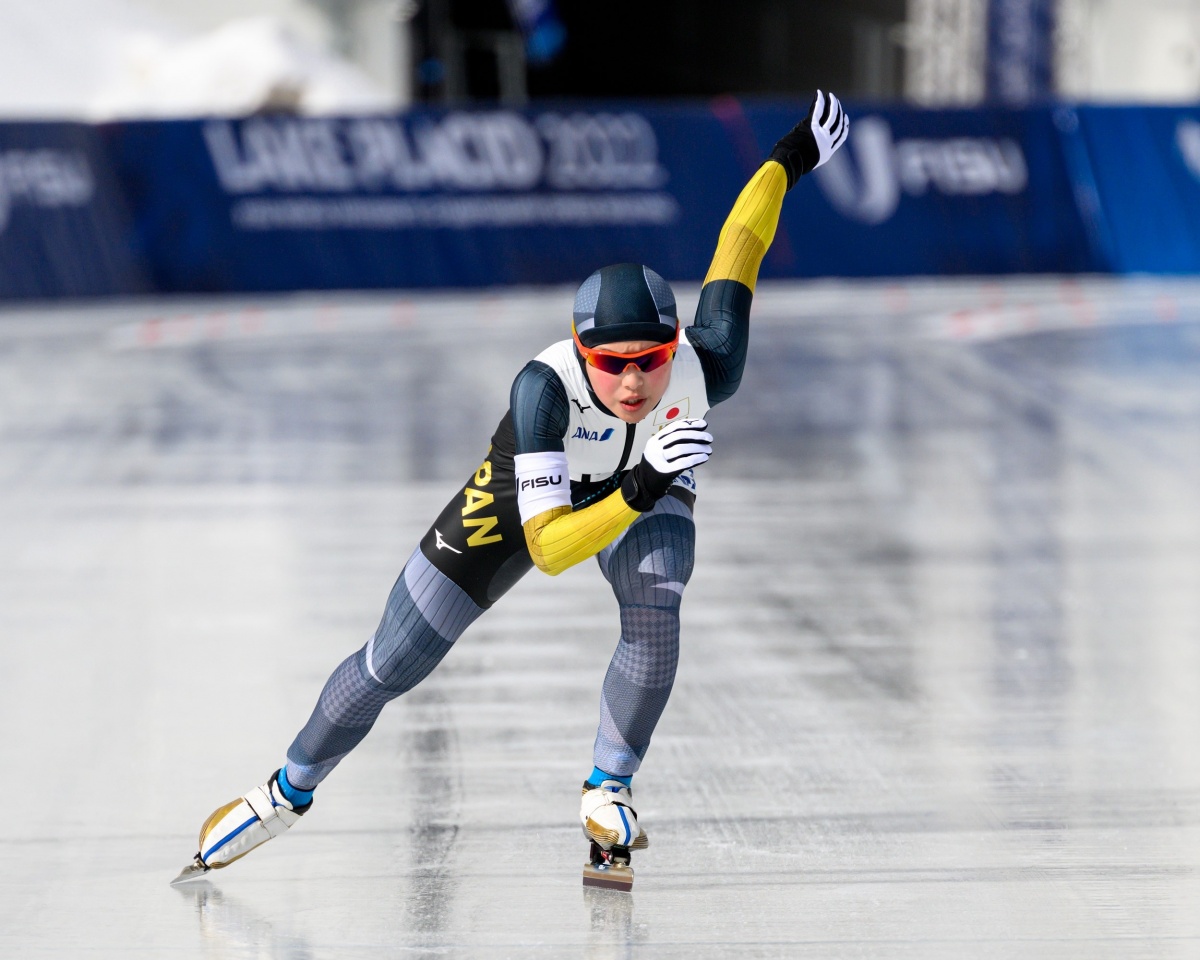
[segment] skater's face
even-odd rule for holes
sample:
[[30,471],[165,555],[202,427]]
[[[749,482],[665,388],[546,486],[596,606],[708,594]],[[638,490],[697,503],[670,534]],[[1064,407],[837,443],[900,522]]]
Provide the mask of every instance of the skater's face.
[[[609,411],[625,422],[638,423],[660,402],[668,386],[673,359],[649,371],[643,371],[631,362],[623,372],[615,374],[605,372],[589,364],[585,365],[590,384],[597,397]],[[603,350],[610,353],[638,354],[660,345],[651,341],[623,341],[603,344]]]

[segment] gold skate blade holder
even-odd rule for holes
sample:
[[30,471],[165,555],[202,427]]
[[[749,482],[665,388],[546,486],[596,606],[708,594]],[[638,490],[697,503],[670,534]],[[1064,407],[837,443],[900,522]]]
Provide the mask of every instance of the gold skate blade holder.
[[626,891],[631,890],[634,878],[633,868],[629,866],[606,863],[595,864],[587,861],[583,869],[583,885]]

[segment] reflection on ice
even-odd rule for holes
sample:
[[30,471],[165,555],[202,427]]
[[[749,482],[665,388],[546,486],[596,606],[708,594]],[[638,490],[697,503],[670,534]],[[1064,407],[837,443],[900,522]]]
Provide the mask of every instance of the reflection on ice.
[[[583,887],[583,899],[590,921],[590,927],[586,947],[582,955],[585,960],[627,960],[635,956],[634,897],[632,893],[610,890],[594,887]],[[644,942],[648,939],[648,931],[643,928],[636,931],[636,940]]]
[[242,957],[257,960],[311,960],[315,956],[306,942],[291,932],[282,932],[271,923],[256,915],[243,904],[205,879],[172,889],[179,890],[181,898],[193,905],[198,922],[201,956],[208,960],[231,960]]

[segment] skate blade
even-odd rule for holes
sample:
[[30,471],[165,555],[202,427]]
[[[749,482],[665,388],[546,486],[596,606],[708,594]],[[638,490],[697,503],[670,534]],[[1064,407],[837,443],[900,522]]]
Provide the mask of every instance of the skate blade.
[[181,871],[179,875],[169,883],[173,886],[203,878],[212,869],[201,862],[198,855],[194,860]]
[[583,885],[626,891],[632,890],[634,875],[632,867],[607,863],[595,864],[589,862],[584,864],[583,873]]

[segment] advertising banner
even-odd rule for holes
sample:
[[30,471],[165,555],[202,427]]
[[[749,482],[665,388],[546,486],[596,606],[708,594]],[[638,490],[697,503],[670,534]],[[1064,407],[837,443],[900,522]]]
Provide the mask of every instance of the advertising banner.
[[[646,262],[673,279],[702,278],[723,220],[738,192],[774,144],[806,112],[803,104],[745,107],[733,100],[700,106],[573,106],[564,110],[413,113],[398,117],[320,118],[277,117],[120,125],[106,130],[120,180],[134,199],[137,232],[159,289],[192,291],[467,286],[575,281],[602,264],[623,260]],[[855,111],[849,147],[791,195],[764,276],[873,275],[1080,270],[1092,266],[1053,124],[1047,111]]]
[[[801,102],[748,104],[729,98],[699,105],[573,104],[525,110],[420,110],[402,115],[323,118],[280,116],[107,124],[0,124],[0,297],[78,296],[142,292],[241,292],[319,289],[429,288],[577,282],[604,263],[637,260],[678,281],[704,277],[722,223],[737,195],[775,143],[807,110]],[[790,193],[762,277],[785,277],[1107,272],[1200,272],[1200,108],[1046,107],[938,110],[848,105],[852,130],[845,149]]]
[[130,225],[122,196],[92,128],[79,123],[0,123],[0,298],[14,299],[134,293],[147,288],[141,262],[131,246]]
[[719,129],[704,108],[647,111],[612,107],[527,113],[499,110],[407,114],[399,117],[314,118],[278,117],[119,125],[107,130],[117,174],[136,201],[136,227],[142,247],[151,253],[156,286],[176,290],[273,290],[315,287],[352,288],[468,286],[571,281],[612,260],[644,259],[675,276],[702,273],[724,211],[736,195],[738,169],[729,153],[712,142]]
[[1091,191],[1095,199],[1084,207],[1104,258],[1100,270],[1119,273],[1200,273],[1200,106],[1191,108],[1103,107],[1060,108],[1056,113],[1057,124],[1079,143],[1075,153],[1084,159],[1076,176],[1082,191]]
[[[843,276],[1041,272],[1073,272],[1094,269],[1095,263],[1081,222],[1057,132],[1047,110],[854,110],[849,143],[812,176],[816,185],[801,183],[784,204],[785,243],[771,250],[766,276]],[[779,108],[761,109],[747,115],[759,143],[766,143],[793,115]]]

